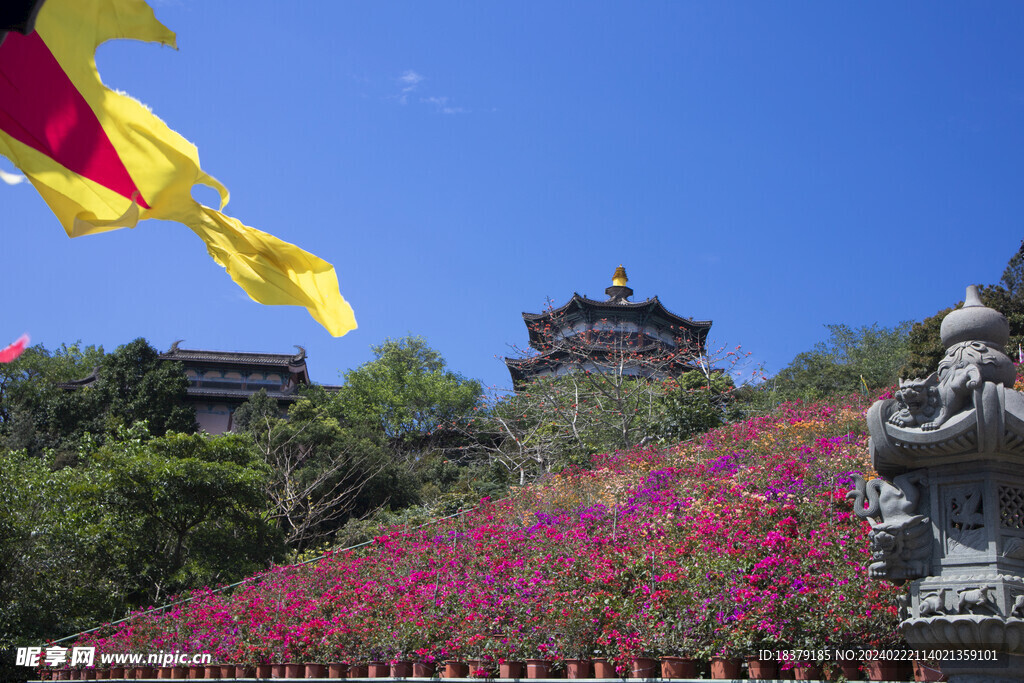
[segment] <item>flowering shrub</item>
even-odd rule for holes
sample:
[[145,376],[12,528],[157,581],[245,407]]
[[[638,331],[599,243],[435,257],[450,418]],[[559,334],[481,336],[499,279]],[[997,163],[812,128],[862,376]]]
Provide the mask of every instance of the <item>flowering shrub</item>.
[[315,564],[276,568],[227,593],[199,590],[190,601],[160,613],[144,614],[81,638],[104,652],[172,650],[209,651],[227,662],[440,660],[462,658],[508,659],[607,656],[620,662],[639,655],[745,655],[763,647],[881,646],[897,643],[896,587],[867,579],[867,530],[845,498],[854,471],[868,471],[863,405],[819,404],[786,404],[773,414],[721,428],[673,448],[623,451],[594,456],[593,469],[563,472],[499,502],[485,500],[472,512],[415,531],[393,528],[362,549],[333,553]]

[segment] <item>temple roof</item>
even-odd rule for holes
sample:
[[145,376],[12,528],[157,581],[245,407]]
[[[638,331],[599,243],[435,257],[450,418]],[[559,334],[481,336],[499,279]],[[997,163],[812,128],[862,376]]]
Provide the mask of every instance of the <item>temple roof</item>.
[[560,307],[543,313],[522,313],[523,318],[528,321],[539,320],[552,316],[568,313],[574,309],[588,309],[594,311],[615,314],[625,310],[647,310],[652,313],[658,313],[669,321],[688,328],[712,327],[712,320],[700,321],[689,318],[684,318],[673,313],[664,307],[657,296],[639,302],[623,301],[602,301],[591,299],[574,292],[573,296],[567,303]]
[[710,320],[705,321],[682,317],[666,309],[656,296],[637,302],[632,302],[621,299],[604,301],[594,300],[574,292],[572,298],[561,307],[542,313],[533,313],[523,312],[522,316],[529,330],[530,345],[542,344],[547,335],[543,333],[544,323],[550,320],[563,320],[562,324],[552,322],[552,327],[562,327],[581,318],[591,322],[602,320],[614,321],[622,319],[639,318],[644,322],[657,318],[671,327],[692,332],[702,339],[706,336],[712,324]]
[[160,354],[160,358],[164,360],[180,361],[188,365],[197,366],[197,365],[271,368],[300,375],[298,381],[308,383],[309,379],[306,364],[306,353],[304,347],[298,346],[299,352],[295,354],[263,353],[184,349],[178,347],[180,340],[175,342],[167,352]]

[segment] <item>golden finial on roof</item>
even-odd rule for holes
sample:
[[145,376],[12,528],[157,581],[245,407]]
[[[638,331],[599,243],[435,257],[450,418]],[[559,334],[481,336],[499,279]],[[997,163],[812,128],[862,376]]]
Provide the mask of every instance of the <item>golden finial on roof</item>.
[[626,286],[628,279],[624,267],[620,264],[616,269],[613,275],[612,284],[617,287],[622,287]]

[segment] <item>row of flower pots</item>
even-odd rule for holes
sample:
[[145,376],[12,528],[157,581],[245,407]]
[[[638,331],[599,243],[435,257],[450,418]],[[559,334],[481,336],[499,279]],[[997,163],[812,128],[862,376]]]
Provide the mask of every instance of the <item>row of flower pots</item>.
[[[158,667],[113,667],[106,669],[45,669],[39,672],[42,680],[198,679],[279,678],[343,679],[368,678],[426,678],[461,679],[468,678],[537,679],[559,677],[574,679],[610,679],[633,678],[692,679],[707,671],[711,679],[744,679],[743,660],[714,658],[704,666],[695,660],[678,657],[664,657],[659,660],[651,658],[635,658],[625,671],[606,659],[582,660],[563,660],[563,666],[553,674],[554,662],[544,659],[496,662],[480,660],[446,662],[438,666],[433,663],[401,661],[390,663],[345,664],[341,663],[324,664],[302,663],[249,665],[221,665]],[[915,662],[911,674],[910,662],[838,662],[827,673],[829,679],[840,673],[848,680],[896,681],[907,680],[934,681],[944,680],[936,669]],[[827,676],[817,664],[803,663],[785,669],[776,662],[750,659],[746,663],[746,677],[752,680],[788,679],[801,680],[821,680]]]

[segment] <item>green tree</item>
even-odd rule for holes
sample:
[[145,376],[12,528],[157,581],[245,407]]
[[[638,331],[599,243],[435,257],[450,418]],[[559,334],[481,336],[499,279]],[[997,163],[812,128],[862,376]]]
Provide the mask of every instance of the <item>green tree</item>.
[[32,645],[124,616],[128,609],[151,604],[171,593],[241,578],[284,556],[280,535],[266,519],[262,485],[268,473],[244,437],[169,434],[151,439],[140,423],[109,437],[102,447],[89,435],[82,439],[79,467],[54,467],[53,455],[31,456],[22,451],[0,453],[0,610],[0,649],[15,644]]
[[696,370],[684,374],[670,387],[661,400],[663,406],[661,416],[655,425],[659,443],[674,443],[713,429],[741,416],[735,405],[735,385],[727,373],[704,373]]
[[629,449],[638,445],[673,443],[718,426],[731,418],[732,379],[726,374],[695,369],[678,377],[662,379],[609,372],[574,371],[557,377],[540,377],[522,385],[517,392],[498,397],[488,405],[480,407],[464,424],[463,429],[469,440],[461,449],[477,461],[486,460],[503,468],[510,477],[521,485],[546,473],[572,466],[588,467],[592,453]]
[[38,645],[42,640],[67,635],[102,620],[110,620],[123,614],[125,603],[119,593],[121,584],[105,570],[110,568],[101,561],[102,535],[98,530],[103,511],[96,504],[91,481],[69,468],[53,470],[39,457],[18,451],[0,453],[0,556],[4,557],[0,565],[0,651],[16,645]]
[[[336,417],[342,413],[338,396],[314,386],[289,409],[287,418],[281,417],[276,402],[263,391],[253,395],[236,413],[236,424],[246,435],[270,471],[262,490],[269,507],[268,516],[281,532],[290,549],[301,551],[331,540],[336,530],[352,515],[367,513],[367,489],[373,488],[389,467],[389,461],[380,442],[360,431],[348,428]],[[376,508],[381,501],[370,500],[369,505]]]
[[441,354],[428,346],[422,337],[411,336],[396,340],[390,339],[372,349],[376,358],[345,374],[345,383],[339,393],[338,406],[347,425],[383,439],[391,445],[395,453],[408,458],[414,458],[438,446],[440,442],[453,436],[448,427],[474,407],[482,392],[481,384],[448,370]]
[[74,452],[80,435],[84,429],[97,426],[102,408],[100,403],[72,395],[61,385],[90,375],[102,361],[104,354],[102,347],[84,346],[78,342],[71,345],[64,344],[52,352],[41,345],[30,346],[19,358],[10,363],[0,365],[0,437],[4,446],[12,450],[25,449],[30,455],[38,455],[48,448]]
[[912,324],[905,321],[890,329],[876,324],[854,328],[841,324],[826,325],[830,335],[828,340],[816,344],[812,350],[798,354],[790,364],[779,372],[771,386],[785,398],[819,398],[838,394],[880,389],[896,383],[900,371],[908,357],[908,334]]
[[105,406],[108,422],[126,426],[145,421],[152,436],[161,436],[169,431],[189,433],[196,431],[195,410],[184,401],[189,383],[180,363],[160,360],[158,351],[142,338],[138,338],[103,358],[99,370],[99,377],[94,389],[97,399]]
[[141,421],[146,422],[152,435],[159,436],[169,431],[194,432],[196,428],[194,411],[185,400],[188,381],[180,364],[162,361],[153,347],[140,338],[106,355],[101,348],[79,344],[63,345],[52,353],[40,345],[33,346],[12,363],[0,365],[0,437],[4,446],[13,450],[24,449],[31,455],[39,456],[47,449],[57,452],[57,465],[75,464],[82,434],[103,435]]
[[269,560],[282,556],[281,537],[266,518],[265,483],[272,474],[244,436],[230,434],[215,436],[171,433],[147,440],[144,432],[136,430],[94,452],[90,462],[100,472],[101,490],[113,535],[112,545],[126,551],[121,559],[136,588],[130,599],[155,601],[185,589],[227,580],[264,568]]

